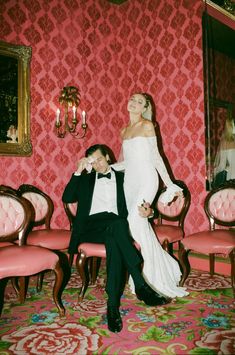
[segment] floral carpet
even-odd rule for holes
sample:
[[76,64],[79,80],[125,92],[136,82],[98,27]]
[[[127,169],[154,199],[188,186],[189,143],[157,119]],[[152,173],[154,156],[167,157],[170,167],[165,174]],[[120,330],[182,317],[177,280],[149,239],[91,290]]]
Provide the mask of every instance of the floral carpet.
[[126,285],[125,293],[122,298],[121,311],[123,322],[123,330],[119,333],[112,333],[107,329],[106,310],[106,295],[104,291],[104,284],[105,274],[102,268],[95,286],[89,288],[82,303],[77,302],[78,289],[80,285],[79,277],[74,268],[69,282],[64,291],[62,297],[66,312],[64,319],[59,317],[51,296],[54,274],[48,273],[45,278],[42,291],[37,294],[35,286],[35,278],[30,279],[27,301],[23,304],[19,304],[9,281],[5,293],[5,301],[2,316],[0,320],[0,354],[43,354],[82,354],[123,354],[144,355],[153,354],[172,355],[176,354],[209,355],[230,355],[235,354],[235,301],[233,297],[229,278],[217,274],[212,280],[206,272],[193,271],[187,281],[186,285],[190,294],[183,298],[174,299],[170,304],[156,307],[149,307],[135,297]]

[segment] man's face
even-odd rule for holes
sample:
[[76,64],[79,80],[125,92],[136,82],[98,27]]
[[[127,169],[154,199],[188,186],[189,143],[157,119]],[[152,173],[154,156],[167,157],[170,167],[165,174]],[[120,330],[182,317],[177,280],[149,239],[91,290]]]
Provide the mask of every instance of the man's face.
[[99,173],[106,173],[109,169],[109,162],[108,164],[109,157],[108,155],[104,156],[102,154],[100,150],[98,149],[87,158],[89,159],[90,157],[92,162],[91,164],[95,171]]

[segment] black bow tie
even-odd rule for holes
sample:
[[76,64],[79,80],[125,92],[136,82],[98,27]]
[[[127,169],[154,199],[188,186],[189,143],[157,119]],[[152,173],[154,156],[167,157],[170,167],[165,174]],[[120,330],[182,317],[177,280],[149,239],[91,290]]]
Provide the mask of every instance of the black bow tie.
[[109,179],[111,178],[111,172],[110,172],[106,174],[98,173],[98,179],[105,177]]

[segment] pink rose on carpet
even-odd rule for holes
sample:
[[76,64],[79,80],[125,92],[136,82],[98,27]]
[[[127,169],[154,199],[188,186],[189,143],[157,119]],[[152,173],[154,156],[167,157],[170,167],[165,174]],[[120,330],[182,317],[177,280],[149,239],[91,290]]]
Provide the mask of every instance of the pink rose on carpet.
[[91,330],[85,326],[75,323],[69,323],[62,325],[55,323],[48,325],[35,325],[20,329],[10,334],[3,336],[1,340],[14,343],[9,349],[15,354],[35,354],[39,355],[52,354],[86,354],[88,350],[91,351],[97,351],[102,344],[100,336],[97,334],[92,334],[92,330]]
[[206,348],[215,350],[215,353],[219,355],[234,354],[235,344],[235,328],[230,329],[232,330],[218,330],[206,333],[201,339],[201,340],[196,342],[196,345],[203,348]]
[[231,283],[229,279],[224,278],[224,276],[216,275],[212,277],[207,273],[199,275],[195,274],[196,275],[190,275],[190,276],[185,282],[185,287],[189,288],[190,290],[201,291],[207,289],[214,289],[229,288],[231,287]]
[[91,300],[85,300],[84,298],[83,302],[79,303],[73,307],[74,310],[78,310],[82,312],[85,312],[97,314],[101,314],[106,312],[106,303],[107,303],[105,299],[103,300],[99,300],[97,299],[93,301]]

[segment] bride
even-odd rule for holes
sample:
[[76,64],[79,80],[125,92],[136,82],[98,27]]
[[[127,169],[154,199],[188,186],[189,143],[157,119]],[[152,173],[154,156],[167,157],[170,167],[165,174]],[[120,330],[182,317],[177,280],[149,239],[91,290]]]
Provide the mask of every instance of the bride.
[[[148,283],[157,291],[168,297],[183,297],[189,293],[183,288],[178,286],[181,275],[180,269],[177,261],[168,254],[161,246],[148,220],[139,215],[137,206],[141,206],[146,201],[152,203],[158,190],[159,182],[159,174],[167,188],[164,202],[168,203],[177,195],[181,193],[182,189],[173,183],[170,178],[158,149],[156,135],[154,126],[152,122],[152,112],[151,97],[146,94],[137,93],[132,95],[128,102],[127,108],[130,120],[128,125],[121,130],[123,161],[113,165],[114,169],[119,170],[125,170],[124,188],[127,206],[129,214],[128,219],[132,237],[140,244],[142,255],[144,260],[143,275]],[[134,285],[131,278],[129,282],[132,291],[134,294]]]

